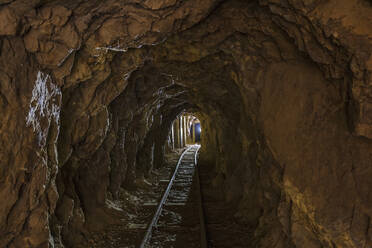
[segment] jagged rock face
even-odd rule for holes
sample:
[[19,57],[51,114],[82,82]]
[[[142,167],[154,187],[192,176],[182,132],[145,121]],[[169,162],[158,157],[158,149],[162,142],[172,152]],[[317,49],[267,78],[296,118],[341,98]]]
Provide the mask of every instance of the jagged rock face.
[[372,237],[371,222],[372,210],[371,179],[372,173],[372,41],[372,5],[366,0],[316,1],[291,0],[231,1],[180,1],[176,0],[116,1],[36,1],[0,0],[0,162],[0,198],[5,200],[0,203],[0,247],[75,247],[83,242],[87,233],[116,222],[118,218],[106,203],[109,198],[116,197],[120,187],[135,189],[142,178],[149,177],[152,168],[161,166],[166,138],[173,119],[184,110],[195,112],[203,123],[202,163],[214,165],[215,185],[223,187],[226,200],[239,221],[255,228],[256,247],[371,247]]

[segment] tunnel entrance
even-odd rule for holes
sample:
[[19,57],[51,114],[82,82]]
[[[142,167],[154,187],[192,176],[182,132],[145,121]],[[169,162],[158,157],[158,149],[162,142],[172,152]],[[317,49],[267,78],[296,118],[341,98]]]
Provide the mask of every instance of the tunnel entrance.
[[172,150],[184,147],[188,145],[199,144],[201,143],[201,123],[199,119],[192,113],[181,113],[173,122],[168,137],[168,145]]

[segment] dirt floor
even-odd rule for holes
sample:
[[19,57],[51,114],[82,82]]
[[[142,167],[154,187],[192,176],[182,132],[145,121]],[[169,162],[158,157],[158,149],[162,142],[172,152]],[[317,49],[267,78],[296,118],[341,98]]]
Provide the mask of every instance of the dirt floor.
[[89,238],[89,243],[83,247],[102,248],[133,248],[138,247],[143,237],[147,227],[147,225],[151,220],[164,191],[177,163],[179,157],[183,150],[182,148],[166,155],[166,162],[164,167],[158,170],[155,170],[151,177],[148,181],[139,183],[140,188],[135,191],[128,191],[121,188],[119,200],[109,200],[108,205],[117,210],[122,210],[123,214],[121,218],[122,224],[110,226],[103,231],[102,232],[94,233]]
[[[122,212],[121,220],[122,224],[109,226],[104,231],[93,233],[88,238],[89,242],[81,247],[104,248],[137,248],[140,244],[162,196],[174,171],[175,167],[183,149],[167,154],[165,166],[154,172],[148,181],[139,183],[141,187],[134,191],[127,191],[121,188],[119,200],[109,200],[107,204],[116,212]],[[150,242],[146,247],[151,248],[195,248],[200,247],[200,228],[198,208],[197,191],[195,184],[195,175],[193,171],[194,181],[177,178],[174,187],[179,189],[172,191],[159,219],[157,227],[153,232]],[[233,206],[225,204],[221,188],[212,187],[213,172],[208,166],[199,165],[203,203],[207,232],[208,248],[254,247],[254,242],[251,238],[253,233],[251,228],[239,222],[239,218],[233,215]],[[187,169],[180,167],[180,171],[187,172]]]

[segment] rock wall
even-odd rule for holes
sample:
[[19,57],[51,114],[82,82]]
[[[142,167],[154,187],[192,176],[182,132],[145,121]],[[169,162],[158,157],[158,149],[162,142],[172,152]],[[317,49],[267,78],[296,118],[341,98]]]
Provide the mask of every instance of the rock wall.
[[76,247],[84,242],[89,233],[115,223],[123,210],[113,210],[107,202],[118,197],[120,186],[132,191],[141,186],[154,168],[161,166],[164,154],[164,148],[171,123],[184,110],[195,112],[203,125],[202,163],[213,166],[214,185],[223,187],[226,201],[240,222],[253,227],[256,247],[371,247],[372,237],[371,225],[372,207],[371,185],[372,143],[372,41],[372,5],[368,0],[300,0],[202,1],[155,0],[137,1],[34,1],[6,0],[0,3],[0,197],[5,200],[0,203],[0,247]]

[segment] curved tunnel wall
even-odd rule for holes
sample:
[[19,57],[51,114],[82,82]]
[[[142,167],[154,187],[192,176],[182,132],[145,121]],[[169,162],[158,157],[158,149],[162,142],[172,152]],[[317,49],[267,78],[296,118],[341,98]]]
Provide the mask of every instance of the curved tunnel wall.
[[27,4],[17,0],[3,2],[0,8],[0,74],[1,146],[0,197],[7,200],[0,205],[0,247],[42,247],[49,244],[73,246],[84,241],[85,234],[118,220],[106,203],[107,198],[117,197],[120,186],[135,191],[139,179],[149,176],[150,169],[162,165],[165,143],[171,123],[179,113],[188,110],[199,113],[203,129],[201,163],[210,167],[214,185],[223,189],[225,198],[240,221],[254,227],[258,247],[315,247],[371,247],[371,232],[372,201],[370,189],[372,155],[371,98],[371,7],[368,1],[217,1],[151,1],[127,3],[116,1],[101,3],[87,2],[33,1]]

